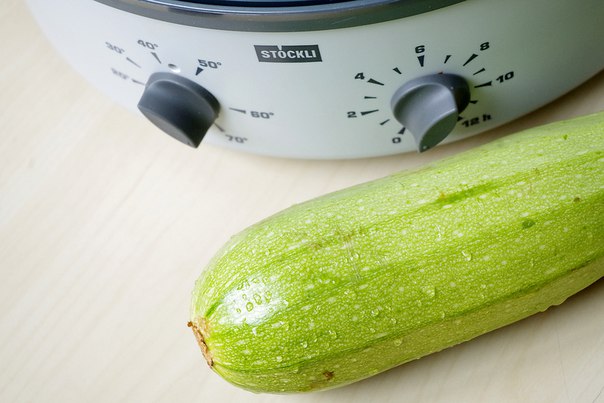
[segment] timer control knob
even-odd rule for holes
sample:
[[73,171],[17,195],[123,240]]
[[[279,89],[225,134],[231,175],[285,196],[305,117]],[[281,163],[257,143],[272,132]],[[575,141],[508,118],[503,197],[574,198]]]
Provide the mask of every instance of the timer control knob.
[[470,100],[470,91],[466,80],[459,76],[451,74],[435,74],[416,78],[406,83],[395,92],[391,101],[392,110],[395,117],[414,137],[420,152],[426,151],[441,142],[454,128],[458,120],[458,116],[466,107]]
[[161,130],[180,141],[192,147],[198,147],[206,133],[213,123],[219,113],[220,105],[214,96],[200,85],[186,78],[170,73],[161,72],[152,74],[149,78],[142,96],[138,104],[138,109],[154,124]]

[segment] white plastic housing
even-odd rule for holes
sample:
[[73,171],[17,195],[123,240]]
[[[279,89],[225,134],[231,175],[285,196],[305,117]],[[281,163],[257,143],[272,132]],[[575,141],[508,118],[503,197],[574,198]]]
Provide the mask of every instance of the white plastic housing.
[[[266,33],[211,30],[175,24],[131,14],[90,0],[28,0],[30,7],[46,34],[69,62],[83,75],[118,102],[135,111],[148,77],[156,71],[176,72],[197,82],[211,92],[221,104],[220,114],[204,141],[253,153],[300,158],[351,158],[395,154],[417,149],[410,134],[404,132],[390,110],[391,97],[399,87],[412,78],[442,72],[457,74],[466,78],[471,88],[471,101],[454,130],[444,142],[454,141],[492,128],[533,110],[558,97],[600,71],[604,66],[604,2],[600,0],[470,0],[437,10],[393,21],[342,29],[307,32]],[[323,61],[302,63],[268,63],[259,61],[254,45],[318,45]]]

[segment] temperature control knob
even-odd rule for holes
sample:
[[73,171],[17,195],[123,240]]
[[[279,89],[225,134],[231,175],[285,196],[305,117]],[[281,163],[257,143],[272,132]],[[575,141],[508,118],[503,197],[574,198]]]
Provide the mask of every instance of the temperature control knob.
[[396,118],[414,137],[418,147],[418,151],[423,152],[433,147],[443,140],[453,129],[457,123],[459,114],[465,109],[470,100],[470,91],[467,82],[460,76],[449,74],[435,74],[416,78],[406,83],[396,91],[391,101],[392,110]]
[[170,73],[158,72],[150,76],[138,105],[139,110],[154,124],[169,135],[186,144],[193,147],[198,147],[206,133],[218,115],[220,107],[218,102],[212,94],[200,85],[186,78]]

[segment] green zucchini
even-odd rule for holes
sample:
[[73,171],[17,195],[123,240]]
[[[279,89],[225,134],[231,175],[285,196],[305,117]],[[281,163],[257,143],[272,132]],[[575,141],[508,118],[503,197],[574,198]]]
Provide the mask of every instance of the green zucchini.
[[340,191],[291,207],[235,235],[215,256],[194,287],[190,324],[209,366],[229,382],[251,391],[280,393],[318,390],[351,383],[436,351],[458,344],[556,305],[604,276],[604,112],[524,131],[410,172],[405,172]]

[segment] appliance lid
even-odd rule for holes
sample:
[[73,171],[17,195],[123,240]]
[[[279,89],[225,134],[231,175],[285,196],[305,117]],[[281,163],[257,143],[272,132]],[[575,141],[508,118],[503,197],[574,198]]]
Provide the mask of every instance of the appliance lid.
[[311,31],[334,29],[365,25],[398,19],[424,13],[461,2],[466,0],[318,0],[211,0],[207,1],[191,0],[94,0],[112,7],[151,18],[184,25],[213,29],[239,31],[275,32]]

